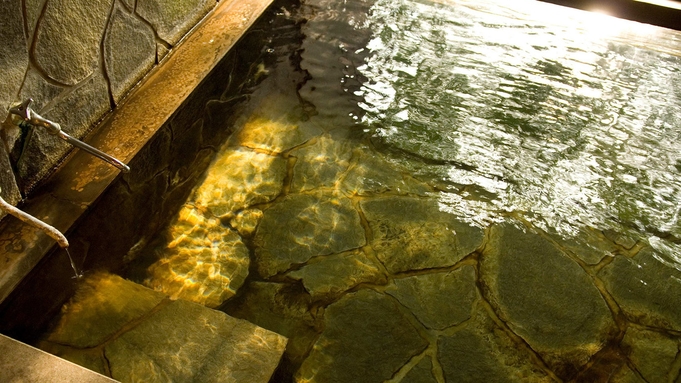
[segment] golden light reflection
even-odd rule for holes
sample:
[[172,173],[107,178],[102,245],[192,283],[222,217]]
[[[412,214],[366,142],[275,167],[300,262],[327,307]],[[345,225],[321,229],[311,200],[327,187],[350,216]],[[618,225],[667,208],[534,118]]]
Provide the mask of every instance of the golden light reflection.
[[148,268],[148,277],[143,283],[149,287],[162,292],[174,299],[181,298],[215,308],[235,294],[237,289],[243,284],[248,273],[249,258],[247,249],[238,235],[222,225],[218,219],[203,217],[193,206],[187,205],[182,210],[175,221],[168,230],[168,236],[173,239],[167,246],[159,251],[162,257]]

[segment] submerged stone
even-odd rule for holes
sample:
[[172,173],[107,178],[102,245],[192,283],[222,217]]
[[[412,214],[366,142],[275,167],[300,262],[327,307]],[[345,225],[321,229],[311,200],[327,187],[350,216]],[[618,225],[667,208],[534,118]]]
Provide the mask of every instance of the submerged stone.
[[303,147],[292,152],[292,155],[298,158],[293,170],[293,176],[291,186],[291,191],[304,191],[322,188],[337,189],[342,173],[346,171],[350,164],[350,160],[352,152],[349,143],[342,143],[327,136],[321,136],[313,144]]
[[143,283],[147,286],[170,296],[174,299],[180,298],[192,301],[212,308],[218,306],[233,296],[246,279],[250,260],[248,250],[238,235],[221,224],[219,220],[213,218],[207,219],[192,207],[185,206],[180,212],[176,221],[168,230],[168,236],[173,240],[159,252],[161,258],[148,268],[148,277]]
[[230,225],[236,229],[242,237],[250,237],[255,231],[263,215],[262,211],[258,209],[247,209],[238,212],[234,217],[230,219]]
[[613,261],[600,271],[599,276],[605,284],[606,288],[611,294],[627,317],[632,321],[645,325],[673,330],[681,332],[681,306],[678,301],[681,296],[681,272],[672,267],[661,262],[664,258],[650,247],[641,250],[634,259],[621,256],[616,257]]
[[389,272],[396,273],[413,270],[451,266],[475,250],[482,244],[483,230],[467,224],[456,219],[453,215],[439,211],[436,200],[405,197],[388,197],[362,201],[361,206],[373,233],[373,239],[370,244]]
[[[297,126],[288,122],[285,117],[278,117],[274,120],[255,114],[237,130],[232,140],[235,144],[255,150],[271,152],[271,154],[277,154],[301,144],[304,140],[302,135]],[[275,115],[269,111],[266,115]],[[276,109],[280,105],[274,105]]]
[[269,277],[289,269],[292,265],[304,263],[314,257],[339,253],[358,248],[365,244],[365,238],[359,215],[347,198],[329,194],[305,195],[301,193],[288,196],[264,212],[264,216],[256,232],[254,240],[258,271],[262,277]]
[[286,171],[286,162],[282,158],[244,149],[227,150],[212,163],[203,182],[198,186],[193,195],[192,199],[197,206],[208,211],[216,217],[230,217],[239,210],[247,208],[255,204],[271,201],[281,192]]
[[580,266],[542,236],[526,232],[508,224],[493,227],[490,240],[485,249],[481,262],[480,274],[487,289],[487,298],[500,316],[516,334],[520,336],[535,350],[561,375],[568,376],[587,362],[606,342],[610,332],[614,330],[614,321],[608,307],[592,280]]
[[88,277],[80,284],[72,300],[63,307],[61,317],[57,325],[46,338],[48,342],[80,348],[94,347],[101,344],[111,337],[128,323],[139,320],[163,301],[167,296],[110,274],[99,273]]
[[341,183],[343,190],[349,193],[359,195],[372,195],[390,191],[399,194],[411,194],[424,195],[432,190],[428,185],[415,179],[406,172],[402,172],[394,165],[383,159],[379,153],[373,152],[366,148],[358,148],[353,153],[353,163]]
[[622,344],[631,351],[628,357],[647,382],[670,382],[674,376],[678,373],[677,368],[673,368],[674,362],[679,352],[679,344],[678,340],[674,340],[658,332],[651,331],[630,326],[627,331],[623,340]]
[[294,378],[296,382],[322,382],[326,383],[339,382],[379,382],[389,379],[414,356],[420,353],[428,346],[428,342],[421,337],[416,329],[400,310],[397,303],[392,298],[371,290],[362,290],[347,295],[328,307],[325,312],[325,327],[309,356],[303,363]]
[[433,365],[430,357],[425,357],[408,372],[400,382],[405,383],[438,383],[437,379],[434,377],[432,369],[433,369]]
[[475,272],[473,266],[464,266],[463,268],[453,271],[413,276],[394,280],[394,286],[389,287],[386,292],[396,298],[414,314],[425,327],[436,330],[441,330],[458,324],[470,318],[473,304],[479,297],[475,284]]
[[311,302],[309,295],[297,284],[258,282],[251,282],[246,286],[243,294],[236,298],[227,302],[223,310],[229,315],[246,320],[257,325],[285,336],[289,338],[286,351],[286,358],[298,366],[309,352],[318,335],[316,321],[309,309]]
[[[123,382],[135,381],[154,382],[183,381],[210,382],[267,382],[277,365],[286,345],[286,338],[252,324],[183,300],[171,301],[159,294],[116,276],[99,274],[86,280],[86,286],[63,310],[56,330],[42,345],[43,349],[54,350],[60,355]],[[129,311],[130,302],[145,301],[150,299],[161,301],[145,310],[134,309],[132,315]],[[89,311],[98,312],[98,320],[92,321],[79,318]],[[95,343],[83,350],[79,338],[90,337]],[[103,332],[98,326],[104,326]]]
[[465,323],[455,332],[446,332],[438,338],[437,347],[437,357],[447,382],[553,382],[544,370],[533,362],[531,351],[523,344],[517,344],[491,319],[485,310],[474,310],[472,319]]
[[373,283],[377,284],[386,283],[386,277],[372,261],[360,249],[347,253],[330,255],[314,263],[310,263],[299,270],[286,274],[294,279],[301,280],[306,289],[315,300],[328,296],[336,296],[362,283]]

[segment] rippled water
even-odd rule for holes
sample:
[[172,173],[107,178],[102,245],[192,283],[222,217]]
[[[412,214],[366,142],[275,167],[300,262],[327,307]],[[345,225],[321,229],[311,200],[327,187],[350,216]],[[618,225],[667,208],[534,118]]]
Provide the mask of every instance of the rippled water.
[[531,2],[514,4],[513,8],[503,3],[458,1],[451,5],[409,1],[379,0],[372,8],[368,22],[375,34],[368,46],[372,54],[359,70],[367,79],[359,93],[366,99],[361,105],[366,112],[363,118],[376,142],[394,153],[394,158],[447,191],[442,198],[442,206],[480,222],[496,220],[501,212],[517,212],[539,225],[574,235],[583,225],[601,229],[634,230],[644,235],[664,233],[680,238],[681,156],[681,59],[654,46],[646,48],[645,41],[655,41],[673,51],[680,46],[678,33],[598,15]]

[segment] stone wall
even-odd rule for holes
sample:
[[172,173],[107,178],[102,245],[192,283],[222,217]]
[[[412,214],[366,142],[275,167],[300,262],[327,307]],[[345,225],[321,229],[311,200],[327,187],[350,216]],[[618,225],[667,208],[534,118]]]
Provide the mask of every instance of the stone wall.
[[[5,0],[0,3],[3,21],[0,25],[0,32],[3,42],[0,46],[0,119],[5,119],[12,104],[30,97],[34,99],[33,109],[43,117],[59,123],[64,131],[77,138],[81,138],[100,120],[120,103],[127,92],[151,70],[217,3],[213,0],[94,0],[87,2],[72,0]],[[64,158],[73,147],[41,128],[21,130],[5,120],[2,131],[3,145],[0,145],[0,184],[2,198],[15,205],[32,190]]]

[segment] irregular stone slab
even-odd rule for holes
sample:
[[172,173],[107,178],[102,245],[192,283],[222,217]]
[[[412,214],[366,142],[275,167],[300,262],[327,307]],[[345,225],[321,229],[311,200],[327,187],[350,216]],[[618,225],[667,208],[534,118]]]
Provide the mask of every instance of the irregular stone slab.
[[223,309],[229,315],[246,320],[269,330],[285,336],[289,338],[285,355],[286,359],[291,361],[294,365],[299,366],[308,354],[319,334],[316,321],[310,310],[311,300],[309,295],[297,284],[257,282],[252,282],[243,288],[244,292],[238,297],[227,302]]
[[673,364],[679,351],[679,343],[657,332],[650,331],[629,326],[622,343],[626,347],[631,350],[629,358],[644,378],[649,382],[670,382],[678,372],[672,369]]
[[[298,126],[288,122],[286,118],[278,117],[274,120],[261,116],[256,111],[235,133],[231,141],[238,145],[252,149],[266,151],[276,154],[280,153],[304,142],[304,140],[299,130]],[[280,105],[267,105],[276,108]]]
[[339,179],[342,173],[349,168],[352,151],[347,142],[340,142],[327,136],[320,137],[311,145],[292,151],[292,155],[298,158],[293,170],[293,177],[291,185],[291,190],[300,192],[320,188],[337,188]]
[[405,197],[388,197],[362,201],[361,207],[373,232],[372,247],[389,272],[393,273],[430,268],[451,266],[475,250],[482,244],[483,232],[480,228],[473,227],[456,219],[453,215],[439,211],[436,200]]
[[110,81],[112,93],[115,101],[119,102],[123,95],[135,85],[154,65],[156,57],[156,45],[153,29],[142,21],[125,11],[121,5],[117,3],[111,16],[104,39],[104,58],[106,70]]
[[137,0],[136,12],[150,23],[154,27],[160,38],[173,45],[174,45],[202,18],[213,8],[215,2],[208,0],[184,0],[180,1],[168,0]]
[[610,332],[614,330],[614,323],[608,307],[591,279],[582,268],[551,243],[539,235],[524,231],[510,224],[493,226],[481,262],[480,273],[486,287],[488,299],[502,319],[555,369],[561,377],[578,370],[596,352],[606,343]]
[[297,280],[301,280],[306,289],[314,299],[337,296],[361,283],[383,284],[387,282],[386,277],[372,261],[370,261],[361,249],[347,253],[330,255],[316,262],[307,265],[296,271],[291,272],[287,275]]
[[236,229],[242,237],[248,237],[252,236],[256,229],[260,221],[263,216],[263,212],[258,209],[249,209],[238,212],[230,221],[230,225]]
[[161,258],[148,268],[148,278],[143,282],[146,286],[169,295],[173,299],[181,298],[214,308],[233,296],[246,279],[250,262],[249,251],[237,234],[222,225],[218,219],[206,218],[193,207],[185,206],[180,212],[176,221],[168,230],[168,237],[173,240],[160,252]]
[[46,338],[47,342],[72,346],[78,348],[96,347],[115,335],[126,324],[139,320],[161,303],[166,296],[110,274],[99,273],[88,277],[81,282],[76,293],[71,302],[63,308],[66,313],[62,315],[57,325]]
[[393,299],[389,297],[371,290],[362,290],[347,295],[327,308],[325,312],[325,328],[309,356],[296,373],[294,378],[296,382],[379,382],[389,379],[412,357],[423,351],[429,344],[420,336],[417,330],[404,316]]
[[[69,357],[82,352],[88,353],[92,349],[78,350],[69,337],[74,336],[78,339],[85,337],[101,341],[98,345],[100,363],[87,368],[97,368],[102,365],[107,365],[112,378],[121,381],[165,382],[170,381],[221,382],[267,382],[277,365],[286,345],[286,338],[252,324],[183,300],[172,301],[165,299],[162,294],[149,290],[116,276],[100,274],[87,280],[88,290],[83,290],[63,309],[56,332],[49,336],[43,347],[49,349],[55,339],[59,340],[58,351],[72,346]],[[136,310],[133,316],[127,312],[128,302],[156,300],[161,298],[162,302],[139,316]],[[105,325],[105,332],[109,332],[112,324],[120,325],[112,335],[103,339],[97,326]],[[96,312],[100,322],[78,319],[83,313]],[[91,323],[87,328],[80,327],[84,323]],[[80,362],[93,359],[81,357]]]
[[294,194],[288,196],[264,212],[264,216],[256,232],[254,240],[258,272],[266,278],[289,269],[291,265],[305,263],[313,257],[338,253],[361,247],[365,244],[365,238],[359,215],[347,198],[328,194],[308,195]]
[[197,207],[208,211],[216,217],[230,217],[239,210],[256,204],[270,201],[281,192],[286,171],[286,161],[278,157],[243,149],[236,150],[227,150],[211,164],[204,181],[198,186],[191,199]]
[[96,71],[99,59],[100,43],[111,6],[111,0],[92,0],[85,8],[79,0],[56,0],[48,2],[42,20],[38,26],[34,57],[38,66],[53,79],[67,85],[73,85],[83,80]]
[[344,191],[352,194],[361,195],[373,195],[389,191],[399,194],[408,194],[425,195],[433,190],[430,186],[411,177],[406,171],[402,172],[394,165],[381,158],[380,154],[372,151],[366,148],[358,148],[353,153],[353,163],[350,169],[343,179],[341,184]]
[[681,272],[662,263],[658,259],[665,260],[651,248],[643,248],[634,259],[621,256],[616,257],[612,262],[601,270],[599,277],[604,281],[606,288],[617,302],[622,310],[631,321],[646,325],[674,330],[681,331],[681,306],[678,301],[681,296]]
[[471,320],[460,330],[452,334],[446,334],[438,338],[437,356],[447,382],[547,382],[551,381],[543,370],[532,362],[531,354],[524,345],[515,344],[494,322],[483,310],[477,310]]
[[2,120],[3,121],[12,101],[18,101],[14,99],[20,88],[26,71],[28,67],[29,58],[26,37],[23,31],[23,27],[22,2],[16,1],[3,1],[0,5],[0,10],[3,16],[3,21],[0,25],[0,34],[3,38],[3,42],[0,46],[0,75],[2,79],[0,83],[0,108],[3,112]]
[[437,379],[433,375],[432,369],[433,367],[431,359],[428,357],[423,357],[421,361],[408,372],[400,382],[409,383],[437,383]]
[[473,304],[479,297],[475,284],[476,280],[474,266],[465,266],[454,271],[420,275],[397,279],[394,280],[394,286],[390,286],[385,292],[397,298],[404,305],[429,329],[441,330],[458,324],[470,318]]

